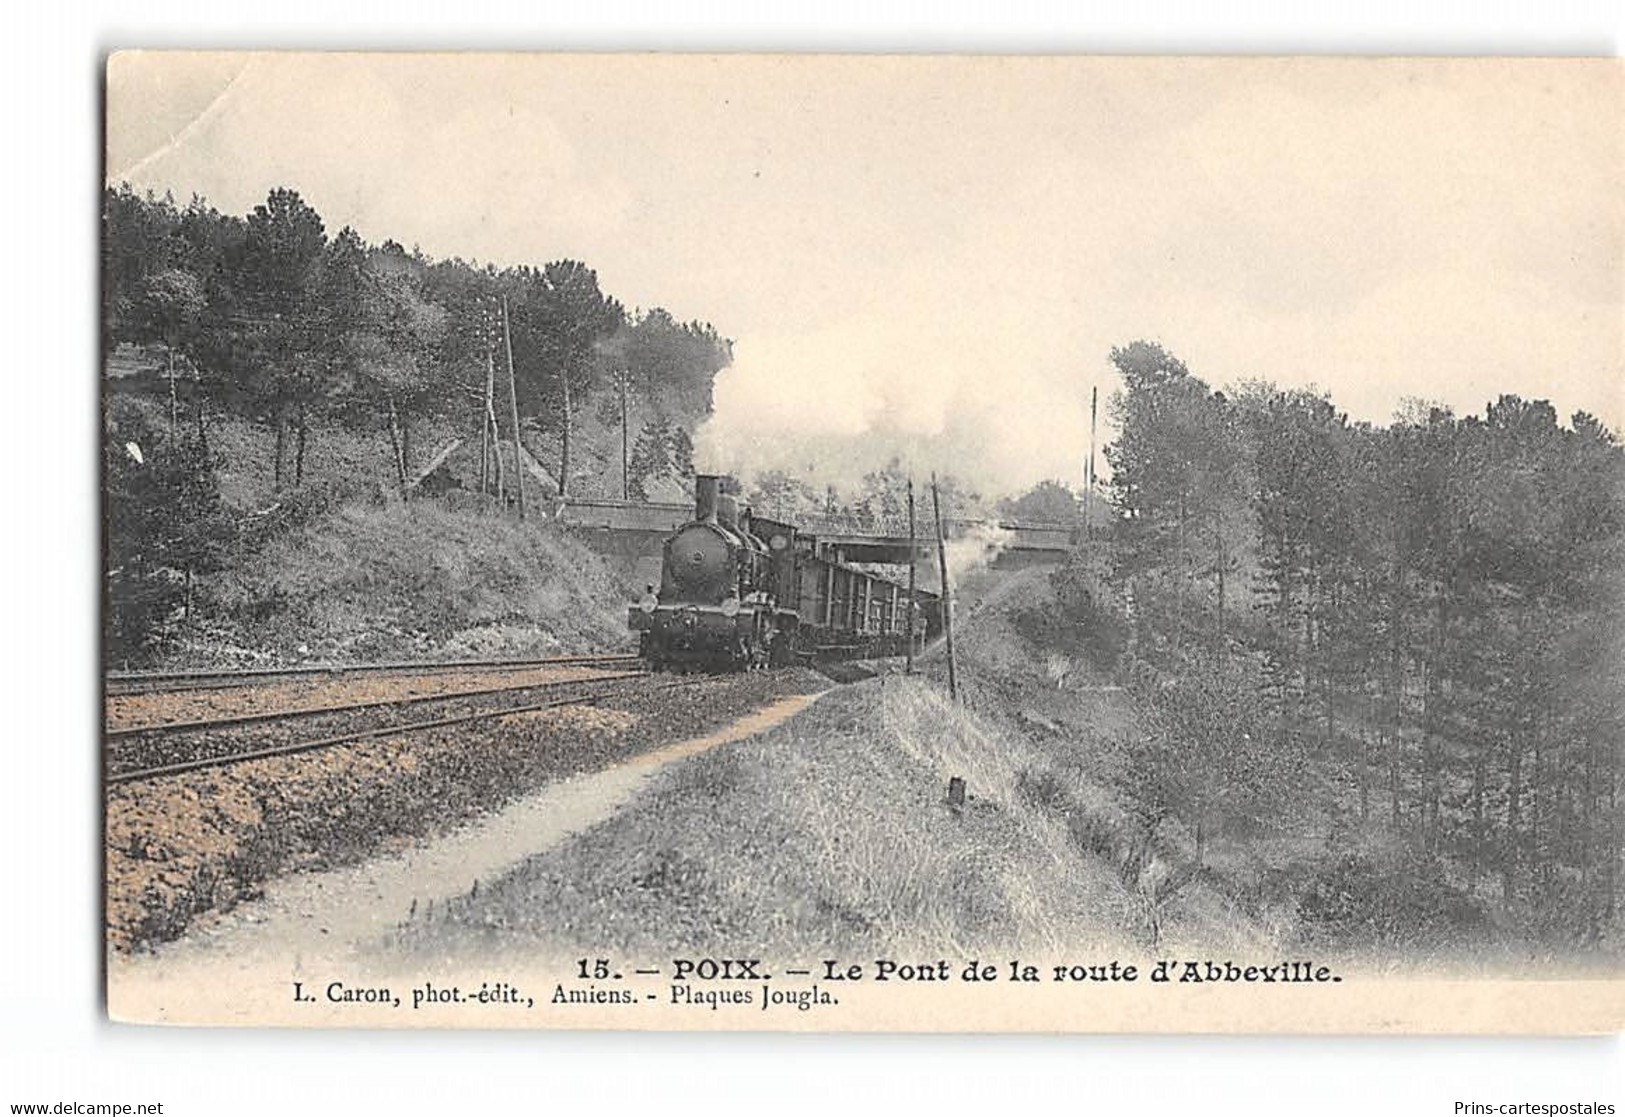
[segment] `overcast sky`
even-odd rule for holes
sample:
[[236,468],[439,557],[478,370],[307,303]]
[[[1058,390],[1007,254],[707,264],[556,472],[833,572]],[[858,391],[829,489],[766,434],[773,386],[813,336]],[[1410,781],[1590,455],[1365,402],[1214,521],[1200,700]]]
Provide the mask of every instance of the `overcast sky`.
[[848,474],[901,451],[916,468],[947,468],[996,493],[1055,476],[1076,484],[1087,441],[1089,388],[1114,389],[1108,351],[1137,337],[1158,340],[1216,386],[1249,377],[1325,387],[1352,417],[1386,421],[1402,398],[1421,395],[1472,412],[1503,391],[1552,400],[1563,417],[1580,408],[1625,427],[1625,70],[1618,61],[1116,60],[118,54],[108,69],[108,177],[243,214],[279,184],[298,189],[328,223],[446,255],[507,264],[582,258],[622,302],[707,320],[736,342],[736,363],[717,382],[717,418],[701,438],[707,461],[746,470],[778,464]]

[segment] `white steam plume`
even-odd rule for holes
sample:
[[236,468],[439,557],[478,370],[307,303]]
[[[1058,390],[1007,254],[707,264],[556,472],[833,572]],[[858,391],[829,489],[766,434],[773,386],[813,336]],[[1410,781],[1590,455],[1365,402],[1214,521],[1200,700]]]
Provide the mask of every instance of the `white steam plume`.
[[992,522],[977,523],[965,536],[948,540],[945,545],[949,579],[957,590],[964,578],[991,565],[1013,540],[1015,533]]
[[1086,402],[1059,400],[1047,412],[1033,400],[1019,400],[1000,380],[1004,361],[988,338],[938,336],[930,340],[894,336],[899,324],[887,321],[884,329],[856,319],[817,332],[748,336],[735,341],[734,362],[715,379],[713,416],[695,434],[695,462],[700,471],[733,473],[746,483],[768,469],[783,471],[820,490],[831,484],[845,495],[859,492],[864,475],[897,460],[922,483],[932,470],[955,477],[986,496],[1015,494],[1056,473],[1053,460],[1058,446],[1064,459],[1077,459],[1086,427]]

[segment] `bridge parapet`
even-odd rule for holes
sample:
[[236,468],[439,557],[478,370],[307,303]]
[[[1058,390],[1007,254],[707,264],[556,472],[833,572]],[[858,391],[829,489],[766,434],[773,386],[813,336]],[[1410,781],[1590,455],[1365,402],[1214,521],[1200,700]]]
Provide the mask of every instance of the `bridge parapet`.
[[561,522],[578,527],[605,529],[615,531],[651,531],[667,534],[693,517],[693,504],[620,501],[616,500],[572,500],[565,501],[557,517]]
[[[848,556],[853,561],[878,562],[908,562],[909,538],[907,520],[816,515],[799,517],[798,529]],[[691,518],[693,508],[685,503],[659,503],[606,500],[571,500],[564,504],[559,520],[576,527],[622,533],[667,534]],[[951,540],[982,537],[990,546],[1039,558],[1064,556],[1076,542],[1077,530],[1069,525],[952,517],[944,522],[944,535]],[[917,523],[916,547],[926,547],[933,537],[927,520]]]

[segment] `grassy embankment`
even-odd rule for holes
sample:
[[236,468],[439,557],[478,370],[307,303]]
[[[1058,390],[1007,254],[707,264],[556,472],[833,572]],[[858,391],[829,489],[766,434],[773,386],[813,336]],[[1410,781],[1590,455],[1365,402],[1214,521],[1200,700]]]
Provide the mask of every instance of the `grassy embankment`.
[[[1265,922],[1240,912],[1205,882],[1184,877],[1168,848],[1146,841],[1106,783],[1113,736],[1131,715],[1116,692],[1080,689],[1058,690],[1040,661],[1002,639],[994,607],[966,623],[965,673],[1009,669],[1032,682],[1035,700],[1027,710],[982,710],[949,703],[932,661],[921,678],[896,674],[834,690],[805,713],[757,737],[725,745],[674,767],[622,815],[527,863],[481,895],[457,902],[406,929],[403,950],[526,951],[586,947],[633,952],[720,949],[784,956],[808,951],[983,952],[1006,950],[1037,956],[1095,959],[1187,945],[1247,954],[1267,950],[1275,937]],[[1065,733],[1037,738],[1024,730],[1021,718],[1053,720],[1051,705],[1069,710]],[[947,803],[949,779],[964,778],[969,793],[963,807]],[[1043,572],[1029,571],[1002,584],[1030,589],[1042,586]]]
[[[575,538],[534,515],[524,525],[492,500],[463,492],[403,502],[394,496],[387,446],[378,436],[364,437],[337,427],[317,428],[308,443],[305,485],[278,493],[272,488],[273,433],[230,417],[216,417],[208,432],[223,503],[239,529],[220,570],[199,576],[190,616],[175,619],[169,639],[141,666],[300,661],[352,661],[516,655],[612,649],[628,646],[623,607],[631,592],[623,577]],[[142,410],[155,430],[165,422],[159,401],[121,396],[117,405]],[[428,428],[416,433],[424,455],[449,440],[450,431]]]
[[[1576,963],[1456,918],[1446,893],[1395,879],[1374,894],[1352,891],[1348,863],[1364,839],[1349,832],[1336,758],[1321,757],[1304,772],[1301,793],[1272,818],[1244,826],[1213,824],[1199,844],[1194,825],[1174,814],[1152,818],[1139,797],[1148,727],[1131,691],[1094,666],[1080,646],[1030,622],[1051,603],[1045,570],[988,576],[960,593],[961,705],[947,701],[940,647],[911,679],[896,673],[833,691],[795,719],[756,737],[722,746],[671,768],[623,814],[524,864],[495,886],[414,923],[403,936],[402,950],[467,952],[608,949],[642,956],[676,949],[750,951],[772,956],[859,952],[1060,955],[1073,959],[1140,956],[1275,959],[1289,952],[1373,971],[1487,973],[1572,970]],[[964,778],[970,796],[962,808],[947,804],[948,781]],[[1354,922],[1342,918],[1330,901],[1357,908]]]
[[524,523],[482,507],[443,499],[376,505],[345,504],[319,516],[222,573],[213,592],[221,611],[254,647],[320,660],[473,657],[614,649],[627,646],[624,605],[630,592],[597,556],[566,533],[548,524]]

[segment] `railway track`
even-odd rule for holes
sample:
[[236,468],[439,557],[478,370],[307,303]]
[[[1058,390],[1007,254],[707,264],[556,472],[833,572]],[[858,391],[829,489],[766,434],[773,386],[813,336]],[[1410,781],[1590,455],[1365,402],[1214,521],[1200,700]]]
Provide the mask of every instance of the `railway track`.
[[[461,693],[406,697],[393,701],[376,701],[120,728],[109,733],[105,781],[110,786],[273,757],[288,756],[388,736],[428,731],[572,705],[594,705],[632,692],[632,681],[648,678],[647,673],[639,672],[594,679],[522,684]],[[450,706],[472,703],[479,705],[424,718],[419,708],[434,703]],[[648,693],[705,684],[706,680],[686,679],[644,688]],[[323,719],[358,717],[373,724],[334,726]],[[514,703],[488,701],[502,695],[541,698]],[[268,730],[268,736],[243,738],[239,732],[250,727]],[[420,712],[415,721],[394,716],[408,709]]]
[[429,675],[474,671],[523,670],[565,667],[627,667],[639,661],[634,653],[600,653],[521,659],[498,659],[339,665],[308,665],[274,668],[226,669],[210,671],[108,672],[104,678],[108,697],[267,685],[278,682],[370,677]]

